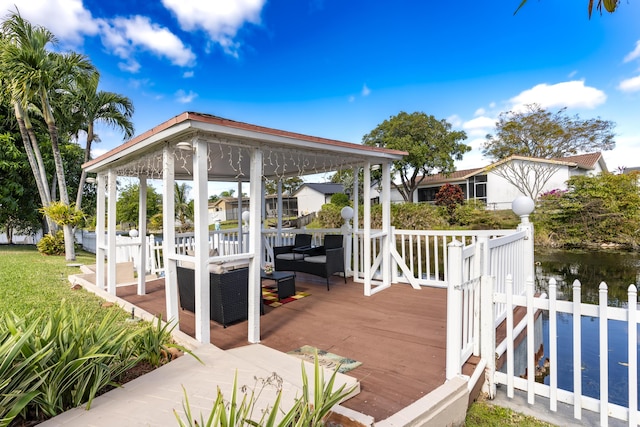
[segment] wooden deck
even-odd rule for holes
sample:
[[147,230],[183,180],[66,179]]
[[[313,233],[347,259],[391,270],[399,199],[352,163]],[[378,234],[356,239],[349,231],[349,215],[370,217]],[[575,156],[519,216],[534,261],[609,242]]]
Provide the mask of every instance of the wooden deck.
[[[363,296],[363,285],[348,280],[347,285],[337,275],[331,279],[331,290],[327,291],[324,279],[298,272],[295,289],[307,292],[312,295],[276,308],[265,307],[265,313],[261,318],[261,344],[285,352],[307,345],[360,361],[362,365],[347,373],[361,381],[361,393],[342,405],[373,417],[378,421],[386,418],[417,400],[444,383],[445,379],[446,307],[446,290],[430,288],[414,289],[407,285],[398,284],[370,297]],[[117,295],[153,314],[165,313],[164,280],[156,280],[147,284],[147,295],[137,296],[135,286],[119,287]],[[227,349],[247,345],[247,321],[224,327],[211,321],[211,343],[220,348]],[[194,314],[183,310],[180,314],[180,330],[194,336]]]

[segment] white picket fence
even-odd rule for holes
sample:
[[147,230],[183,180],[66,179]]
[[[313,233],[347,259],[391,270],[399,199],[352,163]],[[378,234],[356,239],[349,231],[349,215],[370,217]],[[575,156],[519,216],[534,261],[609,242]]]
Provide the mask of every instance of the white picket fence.
[[[559,401],[573,406],[575,420],[581,420],[583,408],[600,414],[600,426],[607,426],[609,417],[628,422],[628,426],[637,426],[639,418],[637,403],[638,399],[638,341],[637,289],[635,285],[629,285],[627,308],[608,307],[608,287],[603,281],[599,288],[599,304],[587,304],[581,302],[581,283],[576,280],[573,284],[572,301],[558,301],[556,280],[550,279],[548,289],[548,299],[545,295],[535,296],[533,279],[526,282],[526,295],[516,295],[509,286],[503,291],[494,290],[493,302],[507,305],[507,334],[505,341],[512,344],[506,346],[507,372],[495,372],[494,377],[496,383],[506,385],[508,398],[514,397],[514,388],[527,392],[528,404],[534,404],[537,396],[548,398],[550,411],[556,411]],[[535,381],[535,371],[540,369],[539,361],[535,359],[535,351],[532,339],[527,339],[527,377],[522,379],[514,370],[514,353],[513,342],[519,333],[513,325],[513,311],[518,307],[527,308],[524,321],[527,338],[535,335],[534,318],[539,310],[547,311],[549,320],[549,385]],[[617,341],[624,340],[627,344],[627,368],[628,407],[611,403],[609,397],[609,366],[610,342],[615,339]],[[599,371],[598,398],[583,394],[583,349],[585,345],[598,348],[599,360]],[[568,345],[572,347],[573,391],[558,388],[558,347]],[[561,313],[569,314],[572,318],[572,342],[557,342],[558,318]],[[585,331],[584,320],[588,320],[587,325],[597,322],[598,329],[597,342],[582,342]],[[626,336],[621,336],[620,331],[613,337],[609,332],[611,321],[626,322]],[[624,378],[616,378],[619,383]]]

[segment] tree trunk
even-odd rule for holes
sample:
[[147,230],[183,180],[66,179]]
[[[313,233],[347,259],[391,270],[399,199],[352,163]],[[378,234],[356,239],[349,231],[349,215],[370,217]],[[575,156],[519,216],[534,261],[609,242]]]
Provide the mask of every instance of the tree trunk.
[[[58,133],[54,118],[49,104],[45,94],[41,94],[44,115],[46,120],[51,140],[53,154],[57,180],[59,188],[60,201],[65,205],[69,207],[69,200],[65,177],[64,168],[58,142]],[[70,261],[76,260],[75,251],[74,238],[72,230],[72,225],[63,225],[65,246],[65,260]]]
[[[93,124],[89,123],[87,131],[87,138],[85,150],[84,163],[87,163],[90,159],[91,147],[93,139],[94,139]],[[82,202],[84,185],[86,180],[86,172],[83,167],[81,175],[77,192],[76,201],[76,209],[82,209]]]
[[[14,102],[14,111],[18,124],[26,154],[33,174],[43,207],[48,207],[51,201],[46,175],[44,175],[44,182],[42,172],[40,168],[34,152],[32,142],[33,142],[37,148],[37,142],[35,139],[31,142],[28,130],[22,113],[22,109],[18,102]],[[45,216],[48,228],[50,232],[55,232],[56,228],[56,224],[49,218]]]

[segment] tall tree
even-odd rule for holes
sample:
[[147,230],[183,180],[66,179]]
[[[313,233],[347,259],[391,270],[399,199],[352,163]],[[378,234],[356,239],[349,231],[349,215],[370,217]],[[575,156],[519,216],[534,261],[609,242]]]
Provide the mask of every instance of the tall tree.
[[[134,134],[134,128],[132,120],[134,109],[132,101],[124,95],[106,91],[98,91],[98,79],[85,79],[73,85],[64,97],[62,111],[67,113],[66,122],[74,124],[68,130],[77,140],[80,133],[84,133],[86,137],[86,142],[84,158],[85,163],[91,159],[91,150],[93,142],[100,142],[100,137],[95,131],[95,124],[100,123],[121,131],[124,135],[124,139],[130,139]],[[80,174],[78,190],[76,196],[75,207],[81,209],[86,173],[83,169]]]
[[489,134],[483,146],[483,154],[496,162],[492,167],[492,172],[501,177],[519,189],[521,193],[535,200],[548,182],[561,167],[563,158],[580,153],[612,149],[615,145],[613,130],[615,123],[599,119],[582,120],[577,116],[569,117],[563,108],[554,114],[536,105],[527,105],[524,111],[502,113],[496,125],[495,135]]
[[[33,26],[16,12],[9,15],[3,24],[4,33],[9,41],[3,51],[3,59],[2,64],[9,78],[13,93],[24,108],[29,102],[36,102],[47,126],[51,143],[60,200],[68,209],[74,209],[70,206],[62,157],[60,152],[58,130],[52,105],[50,94],[56,94],[61,89],[66,89],[76,82],[98,78],[98,73],[86,56],[75,53],[59,53],[49,50],[47,46],[56,44],[56,37],[44,27]],[[66,223],[63,227],[65,243],[65,256],[67,260],[75,260],[75,246],[72,226]]]
[[401,181],[399,185],[392,180],[393,184],[403,197],[405,201],[413,201],[413,194],[421,182],[429,175],[436,173],[447,173],[455,170],[454,160],[462,160],[462,155],[472,149],[459,141],[466,140],[466,133],[462,131],[453,131],[450,123],[443,119],[439,120],[422,112],[409,113],[401,112],[385,121],[363,137],[363,144],[370,146],[375,146],[404,151],[408,152],[408,156],[401,160],[393,163],[392,172],[392,178],[398,175]]
[[[607,12],[611,13],[615,12],[619,5],[620,1],[618,0],[598,0],[596,8],[602,15],[602,11],[603,5]],[[587,6],[588,14],[589,20],[593,12],[594,0],[588,0]],[[527,0],[522,0],[520,4],[516,10],[514,14],[518,12],[527,2]]]
[[[129,184],[121,191],[116,202],[117,222],[125,222],[133,224],[137,224],[139,217],[139,184]],[[151,186],[147,186],[147,221],[154,215],[162,212],[162,196]]]
[[175,192],[174,190],[175,198],[175,212],[176,218],[180,223],[180,231],[183,232],[189,229],[188,220],[193,220],[193,205],[191,205],[188,199],[188,195],[190,188],[186,183],[179,184],[175,182]]
[[566,114],[566,108],[561,109],[555,113],[545,110],[536,104],[530,104],[522,111],[512,111],[501,113],[497,122],[495,135],[487,134],[481,153],[495,161],[515,155],[548,159],[557,158],[583,153],[610,150],[615,147],[615,143],[613,130],[616,125],[612,122],[598,118],[583,120],[577,115],[571,117]]
[[[300,177],[294,176],[282,180],[282,192],[290,195],[294,193],[304,182]],[[277,181],[269,179],[265,180],[265,188],[266,194],[277,194]]]

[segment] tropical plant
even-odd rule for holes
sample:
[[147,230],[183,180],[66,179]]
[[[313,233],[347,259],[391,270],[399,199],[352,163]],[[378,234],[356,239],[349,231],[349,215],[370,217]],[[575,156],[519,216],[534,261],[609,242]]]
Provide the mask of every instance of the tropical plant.
[[[139,221],[139,184],[129,184],[123,188],[118,197],[116,203],[117,221],[135,224]],[[152,186],[148,186],[146,194],[147,208],[147,220],[153,216],[161,212],[162,202],[162,197]]]
[[[409,154],[402,159],[394,162],[391,172],[393,185],[400,193],[405,201],[413,202],[413,195],[420,183],[428,176],[435,172],[446,173],[455,170],[454,160],[461,160],[464,153],[469,152],[472,148],[460,142],[467,137],[465,131],[453,131],[450,123],[443,119],[439,120],[422,112],[416,112],[409,114],[405,112],[400,112],[377,126],[374,130],[364,136],[363,141],[364,145],[374,146],[403,151]],[[397,184],[393,181],[394,176],[399,176],[401,183]]]
[[[313,399],[310,394],[311,390],[303,361],[301,365],[303,387],[302,394],[287,413],[282,412],[280,407],[282,394],[282,380],[275,373],[264,380],[260,380],[261,387],[256,393],[257,383],[251,390],[250,395],[244,394],[241,401],[238,400],[237,372],[234,378],[230,403],[226,402],[219,388],[212,408],[206,421],[201,413],[198,419],[193,415],[186,391],[183,389],[185,398],[183,404],[186,421],[182,419],[175,409],[174,413],[181,427],[234,427],[238,426],[287,427],[315,427],[324,426],[332,408],[351,393],[354,389],[347,389],[344,384],[334,391],[334,388],[338,367],[333,373],[328,381],[324,382],[324,374],[319,365],[317,352],[314,361],[314,372]],[[264,388],[275,384],[277,392],[275,400],[271,408],[262,412],[259,420],[253,419],[253,414],[256,404]],[[277,421],[278,413],[283,416]]]
[[64,237],[62,231],[58,231],[53,234],[47,234],[42,237],[38,242],[36,246],[39,252],[46,255],[63,255],[65,251]]
[[[62,157],[59,145],[59,136],[51,96],[65,90],[75,83],[98,78],[98,73],[86,56],[75,53],[60,53],[49,50],[47,46],[56,44],[56,37],[44,27],[35,26],[23,19],[17,11],[9,14],[3,23],[3,39],[1,57],[1,63],[4,70],[4,78],[8,81],[18,120],[22,121],[21,130],[23,138],[29,138],[32,145],[36,146],[38,142],[23,130],[24,122],[28,119],[26,106],[31,102],[38,103],[39,111],[47,125],[51,144],[60,201],[66,205],[70,205]],[[75,260],[75,252],[72,225],[63,225],[66,260]],[[43,172],[35,162],[30,162],[34,170],[34,175],[39,182],[39,188],[43,187],[42,176]],[[52,198],[50,194],[43,207],[47,207]],[[30,145],[24,140],[25,148]]]
[[186,183],[179,184],[175,183],[174,187],[175,203],[175,212],[176,218],[180,223],[180,231],[183,232],[189,230],[189,221],[193,221],[193,216],[194,214],[193,207],[188,199],[188,195],[190,188]]
[[173,342],[171,333],[177,324],[168,322],[163,324],[161,316],[158,316],[155,322],[150,322],[145,324],[136,339],[135,348],[135,353],[138,360],[146,362],[154,367],[158,367],[174,359],[171,349],[175,349],[179,351],[188,353],[200,361],[198,357],[186,348]]
[[[132,101],[126,96],[116,93],[98,90],[98,78],[74,81],[62,100],[63,106],[62,111],[67,113],[66,121],[74,125],[67,130],[78,138],[80,132],[86,133],[86,144],[84,152],[84,163],[88,162],[91,158],[91,150],[93,142],[100,142],[100,137],[95,132],[95,125],[99,123],[121,131],[126,139],[131,138],[134,133],[134,126],[132,120],[134,109]],[[82,203],[86,172],[83,168],[80,175],[75,204],[79,209]]]

